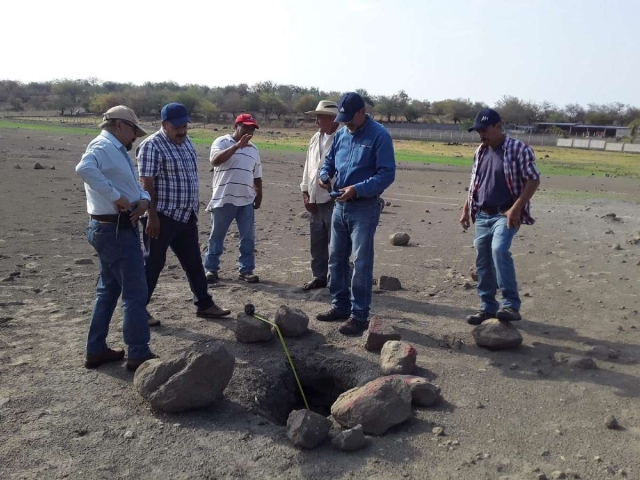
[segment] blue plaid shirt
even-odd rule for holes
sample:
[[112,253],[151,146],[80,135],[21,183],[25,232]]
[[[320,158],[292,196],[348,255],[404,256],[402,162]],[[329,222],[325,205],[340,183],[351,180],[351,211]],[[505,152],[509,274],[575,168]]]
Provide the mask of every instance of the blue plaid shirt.
[[197,165],[197,154],[191,140],[187,137],[181,145],[174,144],[162,129],[149,136],[139,145],[136,154],[140,177],[155,177],[154,187],[157,199],[157,211],[177,221],[188,223],[192,213],[198,215],[199,205],[199,181]]

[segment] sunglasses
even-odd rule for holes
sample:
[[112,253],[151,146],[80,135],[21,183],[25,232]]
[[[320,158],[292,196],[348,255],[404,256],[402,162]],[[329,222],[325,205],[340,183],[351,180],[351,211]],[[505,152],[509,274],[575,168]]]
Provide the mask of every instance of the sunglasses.
[[137,134],[139,129],[137,126],[130,122],[125,120],[119,120],[123,123],[133,129],[134,134]]

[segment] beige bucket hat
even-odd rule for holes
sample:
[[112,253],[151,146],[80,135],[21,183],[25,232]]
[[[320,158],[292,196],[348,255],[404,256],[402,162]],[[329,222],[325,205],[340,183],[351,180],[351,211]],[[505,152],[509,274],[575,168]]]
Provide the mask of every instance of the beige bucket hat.
[[103,115],[103,121],[98,127],[103,128],[109,120],[118,119],[132,123],[136,128],[136,136],[141,137],[147,135],[147,133],[141,126],[138,118],[131,108],[122,105],[121,105],[110,108]]
[[313,115],[326,115],[337,116],[338,112],[338,108],[336,103],[331,101],[323,100],[318,103],[318,105],[314,111],[308,111],[304,114]]

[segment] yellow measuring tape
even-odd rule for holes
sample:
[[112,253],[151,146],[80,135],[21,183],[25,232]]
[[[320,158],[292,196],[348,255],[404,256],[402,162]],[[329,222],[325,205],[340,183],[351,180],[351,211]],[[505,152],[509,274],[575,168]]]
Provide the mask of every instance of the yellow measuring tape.
[[[290,365],[296,381],[300,392],[307,410],[310,410],[309,406],[300,381],[290,355],[283,337],[278,326],[274,323],[259,315],[255,313],[254,308],[248,308],[253,306],[251,305],[245,305],[245,313],[254,317],[274,327],[282,344],[284,351]],[[253,313],[248,313],[251,311]]]

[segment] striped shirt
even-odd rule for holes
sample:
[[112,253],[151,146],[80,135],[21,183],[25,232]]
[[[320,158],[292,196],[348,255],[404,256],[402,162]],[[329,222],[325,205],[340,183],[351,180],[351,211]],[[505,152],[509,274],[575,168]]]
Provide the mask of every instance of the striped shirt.
[[136,152],[140,177],[155,177],[154,186],[157,199],[157,211],[173,219],[184,223],[188,222],[192,214],[198,214],[199,206],[199,194],[197,162],[197,155],[191,140],[187,137],[181,145],[174,144],[162,129],[161,129],[148,137],[141,143]]
[[[527,181],[532,180],[537,180],[541,177],[536,166],[535,155],[531,147],[521,141],[507,135],[502,147],[504,151],[503,163],[506,182],[514,201],[520,196]],[[485,154],[489,147],[482,144],[476,150],[472,169],[468,200],[471,216],[474,222],[479,208],[476,197],[481,181],[478,168],[480,163],[485,160]],[[530,214],[530,202],[527,202],[521,213],[521,223],[532,225],[535,221]]]
[[[214,168],[212,187],[212,198],[205,210],[209,211],[228,203],[238,206],[245,206],[253,203],[256,196],[254,185],[254,179],[262,178],[262,169],[259,152],[250,141],[247,146],[236,151],[229,160]],[[215,138],[210,151],[211,160],[216,154],[233,146],[236,142],[230,134]]]

